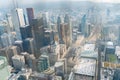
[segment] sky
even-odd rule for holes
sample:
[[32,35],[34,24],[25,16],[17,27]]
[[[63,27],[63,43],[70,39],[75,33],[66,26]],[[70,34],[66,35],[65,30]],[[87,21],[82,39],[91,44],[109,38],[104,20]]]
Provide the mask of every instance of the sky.
[[[40,2],[50,2],[63,1],[90,1],[97,2],[101,2],[114,3],[120,3],[120,0],[17,0],[19,2],[20,1],[20,3],[28,4],[32,4]],[[10,3],[14,0],[0,0],[0,7],[10,5]]]

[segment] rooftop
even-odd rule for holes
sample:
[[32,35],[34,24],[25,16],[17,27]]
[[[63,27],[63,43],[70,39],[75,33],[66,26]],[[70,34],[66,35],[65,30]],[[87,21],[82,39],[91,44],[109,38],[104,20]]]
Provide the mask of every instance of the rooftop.
[[91,76],[95,76],[95,72],[96,64],[96,60],[92,59],[82,58],[79,64],[75,65],[74,68],[74,73],[84,75]]
[[56,62],[54,66],[57,67],[64,65],[64,62]]
[[88,51],[89,50],[90,51],[94,51],[95,47],[95,44],[85,44],[83,48],[83,50]]
[[98,55],[98,53],[94,51],[84,51],[80,53],[80,57],[90,58],[94,58],[97,59]]
[[22,41],[21,40],[17,40],[17,41],[14,42],[16,43],[22,43]]

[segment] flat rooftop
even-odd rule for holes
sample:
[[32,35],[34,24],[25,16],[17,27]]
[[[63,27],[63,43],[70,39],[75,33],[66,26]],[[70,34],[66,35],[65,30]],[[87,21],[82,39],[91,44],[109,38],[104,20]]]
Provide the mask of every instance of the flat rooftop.
[[87,51],[85,50],[94,51],[95,47],[95,44],[85,44],[83,48],[83,50],[84,50]]
[[75,65],[73,69],[74,69],[74,73],[77,74],[91,76],[95,76],[95,72],[96,64],[96,60],[93,59],[81,58],[80,63],[76,65]]
[[92,51],[84,51],[82,52],[81,52],[79,56],[80,58],[83,57],[88,58],[92,58],[97,59],[98,57],[98,52]]

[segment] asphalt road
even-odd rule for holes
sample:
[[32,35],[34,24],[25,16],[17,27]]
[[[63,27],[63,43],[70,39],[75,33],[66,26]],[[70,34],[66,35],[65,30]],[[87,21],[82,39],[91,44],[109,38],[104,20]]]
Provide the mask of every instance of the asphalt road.
[[101,47],[99,43],[98,52],[98,67],[97,76],[97,80],[101,80],[101,63],[102,65],[101,58]]

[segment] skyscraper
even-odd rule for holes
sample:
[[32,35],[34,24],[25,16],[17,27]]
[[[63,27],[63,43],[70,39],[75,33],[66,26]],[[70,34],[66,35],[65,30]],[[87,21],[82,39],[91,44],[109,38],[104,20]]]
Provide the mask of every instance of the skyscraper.
[[26,8],[27,11],[28,21],[30,25],[32,24],[32,20],[34,17],[34,12],[33,8]]
[[37,68],[39,72],[43,72],[43,71],[48,69],[50,65],[49,62],[49,57],[46,55],[41,55],[39,59],[38,60],[37,64]]
[[24,14],[23,13],[23,9],[17,8],[15,9],[13,9],[12,12],[12,18],[13,24],[16,34],[16,38],[17,40],[21,40],[20,28],[19,30],[20,27],[25,25]]
[[34,54],[34,45],[35,47],[34,43],[34,39],[32,38],[26,38],[23,42],[23,47],[24,51],[30,53],[30,54]]
[[[32,21],[33,24],[32,25],[33,29],[32,27],[33,36],[35,43],[35,47],[36,51],[35,49],[36,53],[35,51],[36,54],[40,52],[40,48],[44,46],[44,29],[43,22],[43,18],[39,18],[41,19],[33,19],[33,23]],[[39,55],[34,55],[37,57],[39,57],[40,53]]]
[[12,16],[9,14],[6,15],[8,23],[8,29],[7,27],[9,34],[12,30],[13,32],[13,27]]
[[81,32],[85,37],[86,35],[86,16],[85,14],[82,18],[81,23]]
[[14,68],[17,69],[21,70],[24,66],[25,65],[25,61],[24,56],[20,55],[16,55],[12,57],[12,60]]
[[64,29],[68,29],[65,31],[67,31],[67,35],[68,41],[67,40],[68,44],[67,47],[69,47],[71,45],[72,41],[72,24],[70,18],[70,17],[67,13],[64,18],[64,23],[67,23],[68,24],[66,28]]
[[23,9],[17,8],[19,9],[16,9],[19,21],[20,28],[22,26],[25,26],[25,22],[24,18]]
[[71,39],[70,34],[70,27],[68,23],[61,23],[60,27],[61,29],[61,33],[63,40],[64,44],[65,42],[67,49],[70,45],[70,39],[71,41],[70,37]]
[[27,31],[27,27],[26,26],[22,26],[21,28],[20,26],[20,29],[22,40],[24,40],[28,37],[27,33],[28,35]]
[[32,38],[32,35],[31,26],[27,25],[20,27],[20,29],[22,40],[25,40],[27,38]]
[[9,38],[8,34],[6,33],[4,33],[4,34],[0,36],[1,38],[1,40],[3,47],[8,47],[10,45]]
[[15,44],[13,45],[17,46],[18,50],[18,54],[21,54],[19,53],[23,52],[23,41],[19,40],[15,41]]
[[59,43],[62,44],[64,43],[62,38],[61,27],[60,28],[61,21],[61,17],[58,17],[57,22],[58,33],[59,39]]

